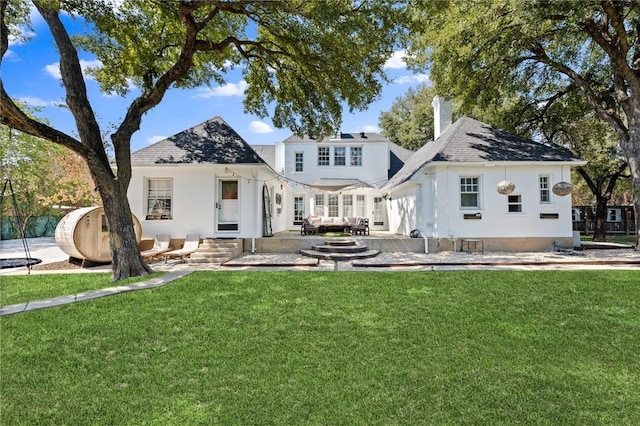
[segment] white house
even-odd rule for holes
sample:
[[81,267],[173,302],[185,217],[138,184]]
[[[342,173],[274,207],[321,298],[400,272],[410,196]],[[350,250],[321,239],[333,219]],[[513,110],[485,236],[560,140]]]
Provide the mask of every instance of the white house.
[[[507,133],[465,116],[451,125],[451,106],[437,97],[434,101],[435,140],[425,145],[411,156],[400,171],[393,176],[384,186],[389,204],[390,231],[404,235],[417,228],[429,241],[429,250],[456,249],[466,239],[481,239],[486,250],[549,250],[555,242],[563,247],[572,247],[572,216],[571,197],[557,195],[555,189],[569,181],[571,167],[586,163],[560,148],[539,143]],[[510,186],[500,194],[497,186]]]
[[[416,152],[407,150],[374,133],[341,133],[319,140],[295,135],[273,145],[250,146],[219,117],[210,120],[132,154],[132,178],[129,195],[133,213],[140,218],[144,238],[167,232],[178,238],[189,233],[199,233],[202,237],[255,239],[285,231],[298,231],[304,217],[311,215],[335,217],[356,216],[369,218],[371,230],[407,235],[418,229],[428,243],[428,251],[459,249],[464,240],[482,240],[485,250],[549,250],[554,240],[566,248],[572,245],[571,197],[554,195],[554,184],[570,179],[570,167],[585,163],[565,151],[512,135],[466,117],[451,124],[451,105],[436,99],[436,131],[443,133]],[[508,196],[498,193],[495,186],[502,181],[510,181],[516,187]]]
[[248,238],[270,235],[270,211],[265,209],[263,199],[267,198],[267,207],[272,204],[270,198],[278,176],[262,158],[221,118],[217,117],[132,153],[132,177],[128,193],[132,211],[141,221],[144,238],[152,238],[157,234],[170,234],[176,238],[184,238],[187,234],[198,233],[203,237],[226,238]]

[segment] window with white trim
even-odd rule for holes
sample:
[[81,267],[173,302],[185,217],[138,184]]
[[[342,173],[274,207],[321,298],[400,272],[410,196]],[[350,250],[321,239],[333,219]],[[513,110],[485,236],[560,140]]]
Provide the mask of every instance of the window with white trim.
[[353,216],[353,194],[343,194],[342,196],[343,212],[343,216],[349,217]]
[[345,166],[346,164],[346,147],[345,147],[338,146],[334,147],[334,166]]
[[373,219],[374,225],[384,225],[384,198],[377,196],[373,198]]
[[460,177],[460,205],[462,209],[476,208],[480,208],[479,199],[479,177]]
[[508,212],[511,213],[522,213],[523,211],[522,195],[518,194],[511,194],[507,196]]
[[356,197],[356,216],[359,217],[366,217],[366,206],[365,195],[361,194],[357,194]]
[[540,203],[545,203],[547,204],[551,202],[550,180],[550,176],[546,175],[540,175],[539,178]]
[[305,214],[304,211],[304,196],[295,196],[294,199],[294,225],[301,224]]
[[329,166],[330,164],[330,147],[318,147],[318,166]]
[[362,147],[350,147],[350,165],[353,166],[362,166]]
[[339,215],[339,199],[337,194],[328,194],[328,217],[338,217]]
[[172,219],[172,179],[168,178],[147,178],[147,205],[146,220],[168,220]]
[[324,216],[325,214],[325,205],[324,198],[325,200],[324,194],[316,194],[315,197],[315,210],[314,214],[317,216]]
[[610,208],[609,210],[608,208],[607,221],[610,222],[621,222],[622,220],[621,209],[614,208]]
[[296,152],[295,155],[295,172],[303,172],[304,162],[304,153],[302,152]]

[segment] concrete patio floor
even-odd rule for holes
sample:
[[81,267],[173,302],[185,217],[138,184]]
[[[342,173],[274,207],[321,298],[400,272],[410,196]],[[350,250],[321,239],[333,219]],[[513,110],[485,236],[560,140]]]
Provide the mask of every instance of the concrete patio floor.
[[[167,284],[196,270],[223,271],[257,271],[276,270],[299,271],[419,271],[475,270],[551,270],[628,269],[640,271],[640,253],[630,249],[615,248],[580,251],[508,253],[504,252],[469,253],[461,252],[419,253],[398,252],[381,254],[373,258],[339,262],[320,260],[291,253],[246,253],[224,264],[189,264],[181,261],[171,260],[167,262],[160,260],[149,264],[155,271],[167,271],[163,276],[134,284],[121,286],[117,285],[108,288],[74,295],[63,296],[0,307],[0,316],[13,314],[117,294],[125,292],[157,287]],[[57,247],[53,238],[38,238],[28,240],[30,256],[42,260],[42,264],[68,261],[69,257]],[[82,268],[74,266],[68,269],[42,270],[30,270],[26,267],[0,269],[0,276],[35,274],[110,272],[109,264]],[[26,257],[22,240],[0,241],[0,259]]]

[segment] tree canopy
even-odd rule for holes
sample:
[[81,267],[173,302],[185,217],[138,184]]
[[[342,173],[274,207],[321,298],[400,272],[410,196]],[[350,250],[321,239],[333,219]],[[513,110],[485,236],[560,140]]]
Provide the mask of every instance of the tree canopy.
[[[261,117],[270,116],[275,127],[288,127],[297,134],[329,135],[339,128],[344,102],[351,111],[364,108],[377,97],[385,77],[383,66],[402,36],[405,8],[395,1],[377,0],[286,1],[152,0],[32,0],[33,4],[48,26],[59,54],[62,83],[66,92],[66,105],[75,118],[77,138],[25,114],[1,85],[0,119],[3,124],[67,147],[82,157],[89,167],[110,223],[114,280],[149,273],[138,252],[126,193],[131,177],[130,138],[139,128],[144,114],[160,103],[169,89],[195,87],[224,81],[227,67],[240,67],[248,84],[244,102],[245,110]],[[103,66],[91,70],[104,91],[125,94],[133,84],[141,91],[123,113],[123,119],[109,136],[118,171],[113,172],[97,118],[88,97],[78,55],[79,49],[92,53]],[[18,34],[18,25],[26,23],[27,15],[21,0],[0,0],[1,35],[0,52],[3,58],[8,49],[8,33]],[[63,12],[87,21],[89,31],[79,35],[71,35],[59,17]]]
[[[457,99],[464,113],[475,107],[486,108],[501,106],[506,97],[513,94],[539,116],[544,116],[554,104],[576,93],[590,107],[597,118],[607,123],[617,135],[617,141],[631,172],[634,191],[636,212],[640,212],[640,35],[639,5],[637,1],[589,1],[575,0],[558,2],[545,0],[517,1],[487,0],[480,2],[460,1],[414,2],[409,9],[413,15],[411,51],[412,63],[417,68],[428,67],[437,93]],[[640,241],[640,214],[636,214],[636,227]]]
[[390,140],[408,149],[417,150],[426,143],[432,140],[434,135],[434,115],[433,108],[431,104],[435,94],[431,86],[421,85],[415,89],[410,88],[405,95],[396,98],[389,111],[384,111],[380,114],[379,121],[379,126],[382,130],[382,134]]

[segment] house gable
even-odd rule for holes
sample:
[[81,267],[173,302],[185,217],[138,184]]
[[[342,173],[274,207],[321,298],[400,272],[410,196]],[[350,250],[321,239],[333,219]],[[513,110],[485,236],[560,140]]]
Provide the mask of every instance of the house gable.
[[202,123],[133,153],[131,156],[132,166],[139,166],[159,164],[264,164],[263,160],[243,138],[239,136],[221,117],[215,117]]
[[485,164],[491,162],[565,162],[582,164],[581,160],[562,148],[547,145],[509,133],[468,117],[462,117],[448,128],[444,132],[439,138],[426,144],[407,160],[401,170],[386,183],[385,188],[391,188],[400,185],[410,179],[420,169],[430,163],[462,163]]

